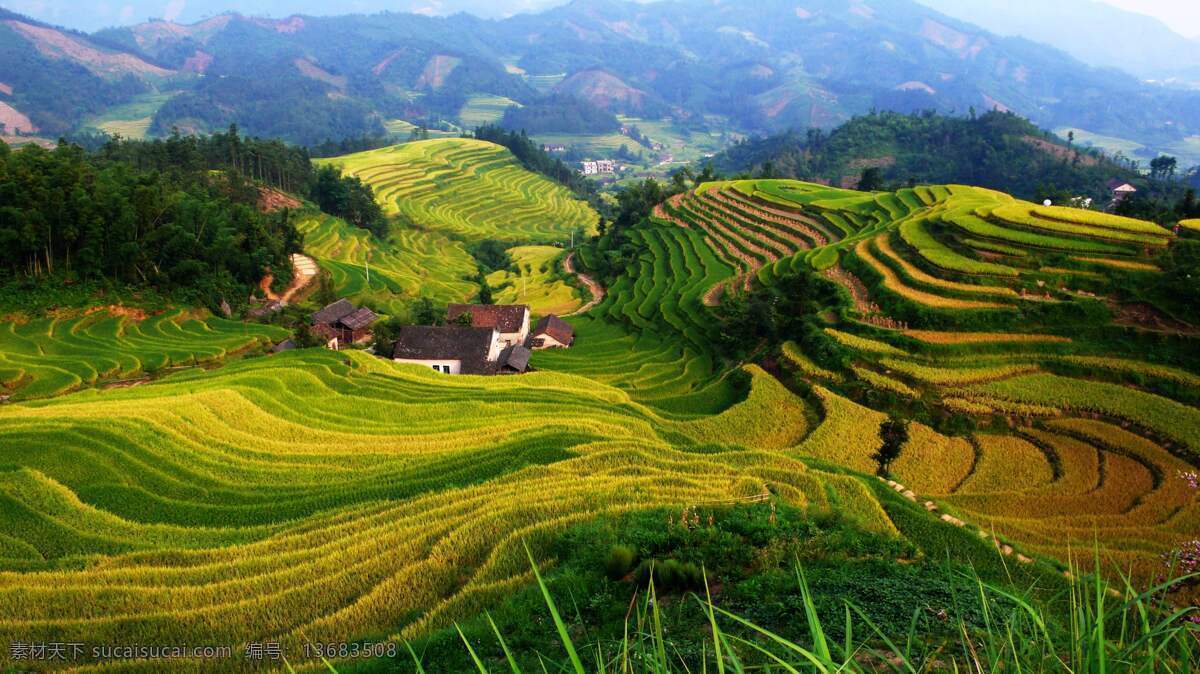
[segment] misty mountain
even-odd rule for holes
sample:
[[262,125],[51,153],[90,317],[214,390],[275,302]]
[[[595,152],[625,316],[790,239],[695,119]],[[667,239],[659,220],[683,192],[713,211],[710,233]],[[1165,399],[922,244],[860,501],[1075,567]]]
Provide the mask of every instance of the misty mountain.
[[[607,112],[688,120],[724,118],[730,127],[762,133],[814,126],[830,128],[869,110],[954,112],[1012,110],[1049,129],[1068,126],[1161,148],[1200,133],[1200,94],[1151,85],[1118,71],[1093,68],[1056,49],[1019,38],[1001,37],[908,0],[764,0],[751,5],[710,0],[679,0],[642,4],[612,0],[577,0],[569,5],[495,21],[462,14],[441,18],[395,13],[330,17],[297,16],[270,20],[229,14],[190,25],[156,21],[84,36],[64,31],[32,38],[28,29],[15,29],[16,42],[0,54],[0,72],[9,73],[23,57],[87,72],[108,85],[89,109],[132,98],[145,88],[170,93],[170,99],[153,113],[152,131],[217,129],[235,121],[251,134],[280,136],[303,143],[379,131],[383,120],[453,121],[471,94],[490,94],[528,105],[556,95],[576,97]],[[10,98],[0,88],[0,97],[50,132],[59,133],[82,116],[66,102],[40,99],[16,88]],[[95,62],[134,64],[132,77],[115,78]],[[79,43],[92,51],[57,46],[63,39]]]
[[284,18],[295,14],[321,16],[354,13],[367,14],[388,11],[443,16],[464,12],[487,18],[501,18],[522,12],[540,11],[555,5],[564,4],[565,0],[351,0],[333,3],[322,0],[258,0],[252,3],[236,0],[193,0],[189,2],[177,0],[123,0],[119,2],[83,2],[31,0],[9,0],[8,8],[37,20],[70,27],[76,30],[95,31],[107,28],[127,26],[158,19],[187,24],[200,22],[222,14],[249,10],[259,17]]
[[1179,34],[1157,18],[1128,11],[1094,0],[1010,0],[1001,4],[990,0],[919,0],[923,4],[947,15],[975,23],[998,34],[1019,36],[1054,46],[1091,65],[1121,69],[1146,79],[1161,80],[1179,79],[1200,87],[1200,41]]

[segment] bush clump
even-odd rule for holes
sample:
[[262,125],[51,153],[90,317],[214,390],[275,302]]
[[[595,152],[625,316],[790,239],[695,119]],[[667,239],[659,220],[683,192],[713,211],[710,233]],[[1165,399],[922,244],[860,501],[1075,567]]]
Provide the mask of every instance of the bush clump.
[[635,549],[629,546],[617,544],[610,549],[606,564],[606,572],[608,577],[612,580],[619,580],[624,578],[633,570],[637,555]]
[[644,586],[648,584],[652,577],[657,591],[664,592],[696,590],[704,588],[704,575],[700,567],[690,562],[681,562],[675,559],[664,560],[645,560],[639,564],[635,573],[636,580],[639,585]]

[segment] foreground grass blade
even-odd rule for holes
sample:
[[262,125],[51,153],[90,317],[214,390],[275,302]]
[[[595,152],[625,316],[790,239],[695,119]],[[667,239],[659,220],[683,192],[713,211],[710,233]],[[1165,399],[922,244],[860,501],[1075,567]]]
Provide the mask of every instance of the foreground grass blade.
[[559,636],[577,674],[586,674],[585,670],[563,621],[550,594],[548,589],[527,546],[525,550],[537,582],[541,590],[544,599],[550,612]]

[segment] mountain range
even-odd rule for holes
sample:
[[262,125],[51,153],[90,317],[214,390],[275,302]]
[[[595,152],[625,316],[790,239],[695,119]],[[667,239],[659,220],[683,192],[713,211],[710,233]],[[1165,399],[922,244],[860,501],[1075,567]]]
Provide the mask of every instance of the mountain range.
[[1020,36],[1057,47],[1088,64],[1120,69],[1145,79],[1172,82],[1200,88],[1200,39],[1186,37],[1159,19],[1123,9],[1095,0],[1057,0],[1053,2],[1038,0],[1007,0],[1000,4],[992,0],[920,0],[922,4],[953,17],[979,24],[999,34]]
[[599,108],[636,117],[670,116],[680,123],[720,123],[749,133],[835,125],[871,109],[954,112],[1012,110],[1047,128],[1067,127],[1153,149],[1179,146],[1200,133],[1200,92],[1154,85],[1117,70],[1093,68],[1059,50],[1021,38],[1002,37],[909,0],[763,0],[750,5],[712,0],[673,0],[644,4],[614,0],[577,0],[563,7],[501,19],[484,19],[464,14],[436,17],[400,13],[272,19],[226,14],[188,25],[159,20],[87,34],[51,27],[9,12],[0,15],[0,119],[9,129],[60,135],[117,109],[127,117],[141,117],[152,133],[214,130],[235,122],[250,133],[312,144],[324,139],[382,132],[384,121],[455,122],[467,101],[478,94],[526,105],[552,94],[578,97]]

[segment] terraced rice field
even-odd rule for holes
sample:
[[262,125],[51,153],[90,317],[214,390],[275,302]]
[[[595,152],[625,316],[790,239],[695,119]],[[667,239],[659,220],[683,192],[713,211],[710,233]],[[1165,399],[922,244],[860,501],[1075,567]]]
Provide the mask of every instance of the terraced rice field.
[[137,96],[130,102],[110,109],[102,115],[90,118],[82,124],[83,128],[97,130],[131,139],[141,139],[145,138],[155,115],[162,106],[174,96],[175,92],[144,94]]
[[499,122],[504,115],[507,108],[512,107],[522,107],[519,103],[506,97],[482,94],[476,94],[469,97],[459,114],[459,121],[465,129],[473,129],[488,124]]
[[714,287],[733,278],[733,266],[706,244],[704,236],[694,229],[684,229],[668,224],[633,231],[631,235],[645,251],[634,269],[609,288],[605,300],[590,312],[592,316],[627,325],[634,333],[655,332],[682,337],[687,345],[699,351],[709,351],[715,325],[708,317],[705,306],[707,293]]
[[[1082,279],[1098,287],[1107,277],[1096,268],[1152,276],[1159,272],[1154,257],[1174,240],[1170,232],[1154,224],[1087,211],[1035,206],[989,190],[959,186],[927,187],[870,195],[791,181],[744,181],[706,185],[666,202],[654,215],[660,228],[675,227],[678,238],[700,239],[715,259],[734,272],[705,280],[727,292],[771,284],[778,276],[806,267],[824,270],[854,298],[849,321],[825,332],[854,356],[849,369],[831,369],[791,342],[781,354],[786,370],[812,383],[825,421],[798,446],[798,452],[866,472],[874,470],[875,430],[885,417],[836,393],[854,385],[911,405],[915,401],[974,419],[1006,419],[1016,433],[949,438],[919,425],[893,469],[899,481],[937,499],[944,509],[1040,554],[1065,559],[1070,547],[1087,549],[1096,534],[1119,562],[1147,577],[1162,565],[1161,557],[1200,527],[1198,495],[1170,478],[1200,460],[1200,412],[1193,406],[1199,378],[1190,370],[1141,361],[1137,352],[1114,357],[1107,345],[1073,338],[1067,325],[1080,303],[1100,303],[1071,286]],[[1072,268],[1059,270],[1041,262],[1047,255],[1072,255]],[[860,427],[849,431],[849,419],[858,419]]]
[[198,313],[176,310],[149,317],[102,310],[81,316],[60,318],[52,317],[0,323],[0,398],[25,399],[58,395],[81,388],[126,380],[136,380],[175,369],[218,362],[242,353],[261,352],[267,347],[288,337],[289,332],[277,327],[242,323]]
[[487,282],[493,290],[495,302],[499,304],[527,304],[535,316],[570,314],[583,304],[579,290],[562,279],[560,261],[564,254],[563,249],[551,246],[519,246],[507,250],[516,268],[515,272],[500,270],[488,275]]
[[[591,312],[572,319],[576,346],[533,355],[534,373],[517,377],[452,377],[350,351],[304,350],[178,373],[136,388],[87,391],[0,406],[0,640],[185,643],[197,633],[240,650],[248,642],[277,640],[293,653],[305,642],[413,638],[473,617],[531,581],[523,545],[544,560],[556,535],[578,524],[635,510],[763,500],[835,511],[864,530],[906,539],[928,558],[1016,545],[1013,563],[1047,581],[1062,575],[1061,560],[1101,540],[1106,556],[1144,580],[1162,572],[1164,556],[1200,531],[1200,492],[1179,476],[1200,462],[1194,338],[1122,332],[1130,346],[1095,341],[1106,304],[1078,294],[1073,277],[1046,274],[1046,259],[1101,258],[1149,266],[1172,239],[1144,226],[1027,206],[999,193],[953,185],[869,194],[788,181],[745,181],[704,186],[661,206],[652,221],[628,231],[640,254]],[[471,190],[512,173],[474,153],[497,153],[472,141],[406,145],[338,160],[373,182],[390,208],[424,225],[379,242],[335,219],[310,214],[300,219],[306,246],[346,295],[400,308],[418,292],[453,300],[474,289],[460,278],[475,270],[460,241],[570,230],[545,212],[540,224],[488,212],[484,195],[465,213],[437,203],[432,190]],[[0,335],[0,379],[36,386],[6,368],[9,357],[59,367],[64,352],[87,364],[53,394],[128,372],[216,358],[275,339],[274,329],[170,315],[138,322],[89,315],[63,331],[35,321]],[[722,361],[713,345],[721,336],[711,306],[715,294],[751,289],[808,268],[823,271],[858,301],[820,315],[827,324],[813,336],[849,355],[837,363],[792,341],[760,366]],[[900,495],[874,478],[880,426],[894,409],[923,411],[891,473],[913,493]],[[547,281],[559,248],[514,248],[523,276]],[[1155,244],[1096,234],[1098,228],[1164,240]],[[1014,212],[1071,227],[1021,225]],[[158,663],[128,663],[123,671],[160,671]],[[226,666],[175,662],[182,671]]]
[[[413,132],[420,129],[417,125],[402,119],[392,119],[384,121],[384,127],[388,134],[398,140],[407,140]],[[434,129],[425,129],[431,138],[453,137],[457,137],[462,134],[457,131],[446,131]]]
[[[506,378],[446,377],[421,367],[393,365],[362,353],[310,350],[238,363],[216,371],[124,391],[81,394],[0,408],[0,462],[14,467],[0,474],[0,491],[7,504],[0,550],[1,639],[135,642],[194,639],[197,633],[240,650],[249,641],[277,640],[293,655],[304,641],[337,641],[350,635],[408,639],[468,617],[530,579],[523,543],[539,554],[553,535],[581,521],[637,509],[769,498],[822,509],[838,508],[865,529],[900,536],[868,478],[822,471],[790,455],[790,448],[809,431],[800,400],[756,367],[747,369],[753,383],[748,397],[721,413],[688,420],[665,416],[595,379],[553,372]],[[127,670],[152,671],[162,663],[134,663]],[[199,662],[177,662],[172,668],[200,667]],[[235,664],[207,662],[208,671]]]
[[413,300],[423,296],[440,303],[462,302],[470,298],[479,288],[467,279],[477,274],[476,263],[461,243],[436,233],[394,228],[386,241],[380,241],[366,230],[355,227],[338,218],[321,213],[305,213],[296,219],[297,229],[304,235],[304,248],[329,275],[336,294],[361,304],[365,302],[385,313],[404,316]]
[[414,142],[330,159],[317,160],[322,164],[332,164],[372,186],[386,213],[403,215],[422,229],[467,241],[495,240],[518,242],[560,243],[568,241],[572,231],[593,232],[599,216],[585,203],[577,199],[565,188],[537,174],[525,170],[507,149],[491,143],[470,139],[456,138]]

